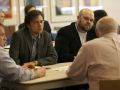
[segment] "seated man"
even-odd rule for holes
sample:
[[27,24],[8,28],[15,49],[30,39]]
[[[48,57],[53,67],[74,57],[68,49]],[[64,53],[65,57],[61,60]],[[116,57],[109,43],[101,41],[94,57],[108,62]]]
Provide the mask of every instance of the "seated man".
[[64,62],[68,62],[73,61],[74,57],[76,56],[79,49],[82,45],[85,42],[94,38],[95,38],[95,35],[91,29],[93,25],[94,18],[94,14],[91,10],[87,9],[84,9],[80,11],[77,17],[77,21],[70,24],[70,25],[63,27],[58,31],[55,41],[55,48],[57,52],[58,56],[58,61],[59,63]]
[[112,18],[108,16],[106,16],[102,18],[97,22],[96,29],[96,35],[100,38],[95,39],[84,44],[80,49],[78,54],[73,62],[73,63],[70,67],[67,73],[68,77],[69,77],[76,80],[80,81],[87,79],[87,80],[89,84],[89,90],[99,90],[99,81],[102,80],[107,80],[120,79],[120,37],[117,33],[118,23]]
[[44,22],[44,17],[42,13],[38,10],[32,10],[32,11],[28,13],[25,17],[25,28],[23,28],[20,30],[16,32],[12,35],[12,39],[10,47],[10,51],[9,52],[11,57],[15,60],[17,64],[23,65],[25,63],[29,63],[27,62],[34,63],[36,65],[46,65],[55,64],[57,61],[57,54],[52,44],[52,41],[49,33],[43,30]]
[[[5,51],[3,47],[4,47],[6,40],[5,32],[4,27],[1,23],[0,25],[0,83],[2,79],[3,80],[12,81],[16,81],[16,82],[29,80],[37,78],[42,77],[44,76],[46,71],[44,67],[38,68],[39,69],[35,69],[34,70],[34,65],[30,64],[32,65],[28,64],[30,65],[25,65],[22,67],[18,65],[16,65],[16,64],[12,58],[10,58],[9,54],[6,50]],[[31,70],[30,67],[30,66],[33,67]]]

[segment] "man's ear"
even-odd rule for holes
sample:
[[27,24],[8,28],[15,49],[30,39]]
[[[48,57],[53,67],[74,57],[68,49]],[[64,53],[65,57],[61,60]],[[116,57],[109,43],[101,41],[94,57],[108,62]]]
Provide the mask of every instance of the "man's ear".
[[97,37],[100,37],[101,35],[100,31],[96,28],[95,31]]

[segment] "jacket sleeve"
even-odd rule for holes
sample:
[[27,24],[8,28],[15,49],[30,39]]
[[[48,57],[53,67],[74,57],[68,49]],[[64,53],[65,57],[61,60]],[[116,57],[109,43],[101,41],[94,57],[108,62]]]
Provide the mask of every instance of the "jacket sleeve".
[[10,58],[8,52],[5,52],[3,49],[0,53],[0,76],[3,80],[12,81],[16,81],[16,82],[29,80],[34,79],[36,75],[35,74],[33,70],[22,68],[21,66],[17,65],[16,64],[12,58]]
[[[46,47],[44,47],[44,50],[41,50],[44,51],[45,53],[42,58],[39,58],[37,61],[38,61],[38,63],[39,65],[42,64],[42,65],[50,65],[50,64],[54,64],[57,63],[57,59],[58,59],[58,57],[55,48],[53,47],[52,41],[50,36],[50,34],[47,33],[44,38],[45,39],[45,43],[47,44],[45,45]],[[41,47],[40,47],[41,48]],[[45,50],[46,49],[46,50]]]
[[14,33],[13,33],[10,47],[9,53],[11,58],[13,58],[13,61],[14,59],[16,63],[19,64],[20,64],[19,55],[20,43],[20,39],[16,32]]
[[84,80],[87,76],[88,68],[88,64],[89,62],[88,61],[91,55],[91,54],[88,49],[83,46],[79,51],[78,55],[77,55],[72,64],[69,68],[67,72],[68,77],[69,77],[76,80]]
[[[74,57],[74,53],[73,55],[70,51],[70,46],[69,48],[70,44],[70,39],[68,34],[70,33],[66,32],[67,31],[63,28],[62,28],[58,31],[55,41],[55,48],[57,52],[58,56],[58,61],[59,63],[64,62],[65,62],[73,61]],[[69,30],[68,29],[68,31],[69,31]],[[70,61],[68,61],[68,60],[69,60]]]

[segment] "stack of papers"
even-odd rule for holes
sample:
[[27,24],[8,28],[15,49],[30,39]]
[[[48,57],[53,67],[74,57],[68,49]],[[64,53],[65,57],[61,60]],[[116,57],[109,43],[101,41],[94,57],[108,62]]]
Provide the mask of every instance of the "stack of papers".
[[52,70],[59,71],[64,71],[68,70],[69,66],[64,66],[62,67],[52,68]]

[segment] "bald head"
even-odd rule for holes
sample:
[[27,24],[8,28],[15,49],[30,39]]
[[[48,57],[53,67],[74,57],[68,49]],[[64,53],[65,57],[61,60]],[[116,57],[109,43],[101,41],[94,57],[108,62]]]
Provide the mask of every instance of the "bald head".
[[93,16],[94,16],[94,12],[91,10],[87,8],[85,8],[83,9],[79,12],[80,17],[82,15],[84,15],[89,14]]
[[100,35],[97,36],[101,36],[108,33],[115,32],[117,33],[118,24],[112,17],[106,16],[102,18],[97,22],[96,29],[96,33]]
[[94,19],[94,14],[92,10],[85,8],[87,9],[82,9],[79,13],[77,17],[77,27],[79,31],[87,32],[88,31],[92,28]]

